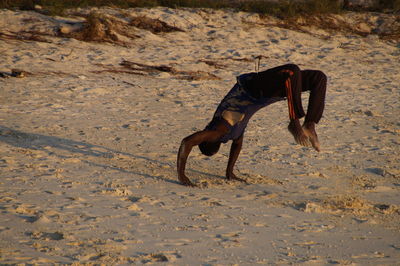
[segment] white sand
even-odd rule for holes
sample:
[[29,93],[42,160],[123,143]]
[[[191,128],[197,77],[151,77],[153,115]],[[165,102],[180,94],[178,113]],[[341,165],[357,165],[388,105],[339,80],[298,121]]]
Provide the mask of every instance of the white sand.
[[[126,45],[84,42],[69,38],[42,36],[49,42],[23,41],[7,37],[21,31],[38,31],[52,36],[64,21],[30,12],[0,11],[0,71],[9,73],[14,67],[28,72],[24,78],[0,78],[0,263],[75,263],[136,264],[155,263],[184,265],[325,264],[364,265],[394,265],[400,261],[400,154],[399,121],[400,51],[397,43],[383,41],[373,35],[366,37],[318,30],[318,36],[280,28],[272,18],[261,19],[256,15],[223,11],[157,9],[123,11],[160,19],[185,31],[159,34],[137,29],[138,40],[120,36]],[[260,68],[264,69],[291,62],[303,68],[320,69],[329,77],[325,114],[317,128],[322,146],[321,153],[296,145],[286,129],[288,119],[286,103],[281,101],[258,112],[249,124],[235,172],[250,183],[225,182],[224,175],[230,145],[224,145],[220,153],[211,158],[204,158],[195,147],[189,159],[187,175],[202,188],[188,188],[178,184],[175,167],[176,153],[182,138],[205,126],[222,98],[234,83],[236,74],[254,71],[254,56],[263,55]],[[137,75],[120,65],[123,60],[151,65],[168,65],[181,72],[198,71],[204,78],[196,80],[181,79],[188,73],[178,74],[159,72]],[[118,15],[120,10],[104,9],[105,13]],[[380,25],[379,14],[369,17]],[[304,95],[305,107],[309,95]],[[358,16],[349,14],[346,19]]]

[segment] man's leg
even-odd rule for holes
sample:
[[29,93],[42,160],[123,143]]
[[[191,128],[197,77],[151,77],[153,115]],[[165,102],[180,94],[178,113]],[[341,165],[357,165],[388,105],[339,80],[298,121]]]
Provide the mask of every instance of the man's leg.
[[285,83],[285,88],[288,105],[290,122],[288,126],[288,131],[292,134],[294,138],[297,143],[303,146],[310,146],[310,142],[309,138],[304,130],[301,126],[299,119],[305,115],[302,105],[301,99],[302,85],[302,75],[300,70],[297,65],[290,64],[284,66],[280,71],[287,75]]
[[305,119],[304,126],[303,124],[304,131],[309,138],[312,145],[317,151],[320,151],[320,145],[317,134],[315,130],[315,124],[317,124],[321,118],[324,110],[326,90],[327,81],[327,77],[323,72],[315,70],[306,70],[301,72],[302,74],[303,91],[310,90],[309,102]]

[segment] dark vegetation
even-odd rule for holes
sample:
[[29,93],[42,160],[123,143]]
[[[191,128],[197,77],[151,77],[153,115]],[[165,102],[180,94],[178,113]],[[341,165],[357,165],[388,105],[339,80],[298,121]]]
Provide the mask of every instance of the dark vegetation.
[[344,10],[354,10],[367,9],[368,11],[389,12],[400,12],[400,0],[377,0],[375,4],[366,8],[349,5],[347,0],[306,0],[302,1],[292,0],[270,1],[266,0],[248,0],[244,1],[230,0],[0,0],[0,8],[32,10],[38,5],[42,7],[44,12],[50,15],[61,15],[69,8],[101,6],[107,6],[123,8],[144,7],[152,7],[161,6],[175,8],[181,7],[212,8],[218,9],[225,8],[229,8],[241,11],[253,12],[265,15],[271,15],[281,18],[285,18],[310,14],[338,13]]

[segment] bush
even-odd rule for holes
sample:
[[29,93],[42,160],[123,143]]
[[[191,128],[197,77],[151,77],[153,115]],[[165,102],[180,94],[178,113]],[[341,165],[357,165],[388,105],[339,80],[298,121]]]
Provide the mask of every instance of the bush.
[[[343,10],[342,1],[338,0],[306,0],[302,1],[292,0],[282,0],[278,1],[266,0],[248,0],[244,1],[238,0],[0,0],[0,8],[17,8],[27,10],[33,10],[35,5],[40,5],[52,15],[61,15],[65,9],[77,7],[99,6],[112,6],[121,8],[144,7],[149,7],[162,6],[174,8],[183,7],[206,8],[231,8],[241,11],[253,12],[266,15],[271,15],[283,18],[292,17],[300,15],[318,14],[325,13],[338,13]],[[377,4],[373,9],[376,11],[400,11],[400,0],[377,0]]]
[[33,0],[0,0],[0,8],[8,8],[6,9],[18,8],[22,10],[30,10],[34,9],[35,1]]
[[395,12],[399,12],[400,10],[400,0],[379,0],[377,4],[376,10],[379,11],[391,10]]
[[254,12],[267,15],[271,15],[283,18],[293,17],[301,15],[313,14],[330,13],[337,13],[342,11],[341,3],[337,0],[319,0],[297,1],[289,0],[278,2],[271,2],[259,0],[257,1],[251,1],[241,2],[239,9],[245,11]]

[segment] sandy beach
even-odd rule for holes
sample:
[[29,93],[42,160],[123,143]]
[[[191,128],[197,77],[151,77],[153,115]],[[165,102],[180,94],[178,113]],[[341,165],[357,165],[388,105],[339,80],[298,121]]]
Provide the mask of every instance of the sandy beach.
[[[378,37],[390,26],[400,22],[399,16],[374,13],[349,13],[331,16],[332,23],[352,25],[354,32],[325,30],[317,25],[283,26],[279,20],[254,14],[224,10],[155,8],[126,10],[103,8],[96,11],[103,16],[104,25],[113,24],[101,41],[79,41],[78,30],[91,10],[83,9],[73,16],[51,17],[31,11],[0,11],[0,264],[93,264],[116,265],[142,264],[183,265],[253,265],[257,264],[334,265],[399,265],[400,255],[400,41]],[[258,112],[249,123],[235,173],[249,183],[227,182],[224,176],[230,145],[223,145],[218,155],[208,158],[194,148],[188,161],[187,176],[200,187],[190,188],[179,185],[176,172],[176,154],[182,138],[206,126],[222,98],[235,83],[237,75],[255,70],[255,57],[261,55],[260,69],[265,69],[288,63],[295,63],[303,69],[320,69],[329,77],[325,113],[317,128],[322,152],[297,145],[287,130],[288,114],[286,102],[278,102]],[[135,16],[164,22],[159,31],[132,24]],[[303,106],[307,106],[308,94],[303,94]]]

